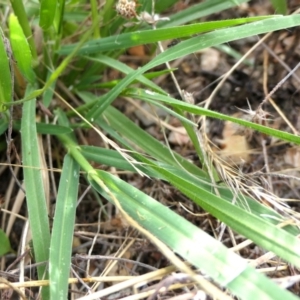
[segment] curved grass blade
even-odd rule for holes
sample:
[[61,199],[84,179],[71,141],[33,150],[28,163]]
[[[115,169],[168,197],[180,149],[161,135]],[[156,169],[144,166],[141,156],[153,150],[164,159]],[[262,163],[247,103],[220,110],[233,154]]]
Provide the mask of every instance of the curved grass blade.
[[[113,137],[135,153],[137,149],[132,149],[131,144],[126,141],[131,141],[141,149],[153,157],[153,158],[171,165],[175,164],[178,165],[178,163],[183,166],[183,168],[196,175],[207,180],[209,178],[207,174],[192,163],[175,152],[173,152],[166,146],[137,126],[123,114],[110,105],[105,112],[103,117],[93,121],[108,132],[107,133]],[[97,98],[94,94],[81,92],[77,94],[87,103],[81,107],[90,107],[90,103],[94,103]],[[122,139],[117,132],[122,132],[127,139]],[[106,120],[110,120],[109,122],[112,126],[107,125]],[[139,137],[145,137],[144,141],[137,138]]]
[[[222,245],[214,239],[170,210],[143,193],[116,177],[103,171],[96,171],[86,160],[78,148],[76,143],[69,137],[65,135],[59,137],[74,158],[88,175],[88,179],[99,192],[109,200],[114,202],[114,199],[110,198],[113,194],[120,202],[120,204],[129,215],[144,228],[151,232],[168,245],[177,253],[210,276],[220,284],[232,288],[232,292],[245,299],[251,299],[254,293],[259,299],[296,299],[296,297],[285,291],[248,266],[240,257],[229,251]],[[274,234],[280,233],[280,236],[285,238],[285,247],[291,246],[292,250],[282,257],[293,258],[293,262],[297,267],[300,263],[300,259],[295,248],[300,248],[300,242],[295,238],[282,230],[275,227],[271,227]],[[160,168],[153,164],[149,164],[166,177],[170,176],[170,181],[176,185],[180,186],[182,182],[182,178],[177,179],[173,173],[168,174],[164,168]],[[214,201],[210,201],[211,199],[221,201],[218,197],[206,192],[207,197],[206,202],[207,207],[213,205]],[[101,187],[99,181],[103,181],[105,185],[109,190],[111,194],[106,194]],[[254,217],[249,213],[247,216],[249,221],[259,219]],[[226,209],[226,201],[222,201],[222,207]],[[271,225],[260,220],[259,224]],[[195,194],[202,189],[190,192]],[[191,190],[191,184],[186,189]],[[215,196],[210,199],[210,195]],[[218,211],[218,206],[214,208]],[[251,231],[254,228],[250,226]],[[242,285],[244,289],[239,288]],[[202,190],[201,195],[204,195]],[[232,205],[229,206],[237,208]]]
[[158,55],[151,61],[143,67],[129,74],[114,88],[107,93],[104,101],[95,105],[87,116],[89,120],[98,118],[101,114],[116,98],[125,88],[139,76],[150,69],[164,63],[192,53],[199,50],[246,37],[281,29],[300,25],[300,15],[292,15],[294,16],[281,17],[277,17],[236,27],[217,30],[213,32],[208,33],[186,40]]
[[[210,181],[207,175],[203,175],[203,171],[176,154],[172,155],[171,151],[164,146],[148,134],[140,129],[139,127],[113,107],[109,107],[105,112],[103,117],[109,125],[105,125],[106,123],[101,121],[96,123],[105,130],[120,143],[129,149],[134,150],[125,140],[129,140],[136,145],[140,146],[147,156],[153,157],[159,161],[159,166],[164,168],[170,172],[184,178],[191,183],[200,188],[204,189],[209,192],[213,192]],[[238,205],[250,212],[270,223],[276,225],[284,219],[278,214],[250,198],[242,195],[235,195],[230,190],[220,186],[218,189],[222,199],[231,202],[236,196]],[[133,151],[132,155],[136,160],[141,162],[146,170],[145,173],[150,175],[150,167],[153,162],[139,156],[137,156]],[[298,235],[299,230],[291,226],[285,229],[293,235]],[[167,181],[170,181],[163,174],[156,170],[155,171],[159,174],[154,176],[157,178],[162,178]],[[96,157],[87,156],[91,159],[97,161]],[[105,163],[105,156],[104,159],[101,163]],[[116,131],[120,134],[115,134]]]
[[127,160],[126,161],[120,153],[114,150],[102,148],[91,146],[81,146],[80,148],[83,155],[87,160],[97,162],[108,166],[112,166],[122,170],[125,170],[136,173],[136,168],[138,169],[147,175],[151,177],[158,178],[162,179],[164,177],[159,177],[159,174],[150,170],[145,166],[143,164],[139,165],[135,164],[135,169]]
[[[183,168],[189,172],[205,180],[207,180],[209,177],[206,172],[200,169],[192,163],[175,152],[171,151],[168,147],[161,143],[143,130],[139,127],[133,125],[135,124],[120,112],[112,107],[110,107],[104,112],[103,119],[95,120],[96,123],[110,134],[129,149],[132,147],[127,143],[123,140],[129,140],[151,156],[151,158],[170,165],[174,165],[178,166],[178,164]],[[116,132],[120,132],[127,139],[121,140],[114,133],[106,123],[105,119],[110,121],[110,125]]]
[[[297,297],[286,291],[281,288],[273,282],[247,265],[246,261],[229,250],[219,242],[169,209],[137,189],[118,178],[104,171],[97,171],[97,175],[105,184],[110,191],[117,199],[126,213],[147,230],[152,233],[167,245],[175,252],[211,277],[222,286],[229,288],[234,294],[243,299],[247,299],[252,300],[254,295],[258,299],[280,300],[283,299],[297,299]],[[97,191],[110,201],[114,203],[110,195],[106,194],[96,181],[90,179],[90,182]]]
[[[84,57],[88,60],[99,63],[104,64],[111,67],[116,70],[118,70],[126,74],[128,74],[134,70],[125,64],[117,60],[105,55],[98,55],[94,57],[85,56],[87,57]],[[150,80],[143,76],[139,76],[136,80],[154,90],[163,94],[167,94],[166,92],[157,85]]]
[[[190,37],[194,35],[226,27],[235,26],[264,19],[274,18],[274,16],[260,16],[262,17],[257,17],[234,19],[230,20],[214,21],[181,26],[175,27],[165,28],[154,30],[153,29],[149,30],[137,31],[129,33],[124,33],[117,36],[112,36],[105,38],[93,40],[86,43],[78,52],[78,54],[89,55],[106,51],[130,48],[139,45],[159,42],[159,41],[177,38]],[[58,52],[59,54],[64,55],[71,53],[71,52],[77,44],[69,44],[62,47]]]
[[[276,225],[280,222],[284,222],[284,218],[278,213],[266,206],[246,196],[240,195],[234,195],[226,186],[218,186],[218,189],[223,200],[232,203],[232,199],[236,196],[236,205],[241,208],[253,214],[271,224]],[[92,146],[81,146],[80,149],[85,158],[92,161],[109,166],[115,167],[119,169],[134,172],[136,172],[132,165],[127,162],[121,154],[114,150],[100,148]],[[160,162],[156,162],[158,166],[174,174],[179,178],[184,178],[188,181],[209,192],[213,192],[210,182],[206,180],[206,185],[204,184],[205,180],[187,172],[178,166],[165,164]],[[145,157],[133,155],[133,156],[140,164],[136,163],[134,168],[137,168],[152,178],[163,180],[169,182],[168,178],[158,171],[150,167],[155,163],[152,159],[149,165],[149,160]],[[286,226],[284,230],[295,236],[300,233],[299,232],[298,228],[291,226]],[[147,138],[141,136],[140,139],[147,142]]]
[[[105,125],[105,122],[95,122],[105,130],[120,143],[129,149],[134,150],[125,140],[129,140],[136,145],[139,145],[148,157],[153,157],[159,161],[157,167],[165,168],[169,172],[172,174],[176,174],[178,178],[182,177],[189,182],[200,188],[212,193],[211,182],[205,173],[197,167],[176,154],[172,155],[171,151],[165,147],[151,136],[143,131],[130,120],[114,108],[110,106],[105,112],[103,117],[109,125]],[[277,224],[284,220],[279,214],[265,207],[256,201],[246,196],[233,194],[230,190],[218,185],[219,192],[223,200],[230,202],[236,197],[239,206],[272,224]],[[144,167],[149,169],[144,173],[148,174],[154,161],[152,161],[134,153],[131,154],[138,161],[143,164]],[[293,235],[298,235],[299,230],[291,226],[285,229]],[[164,180],[170,182],[156,167],[154,171],[159,174],[158,178],[164,177]],[[113,134],[116,130],[120,135]]]
[[156,105],[157,101],[161,101],[167,104],[184,111],[192,113],[196,115],[202,115],[222,120],[230,121],[253,129],[271,136],[274,136],[284,140],[298,144],[300,144],[300,137],[293,134],[274,129],[269,127],[241,119],[229,116],[207,109],[172,98],[168,96],[161,95],[154,92],[150,92],[139,89],[129,89],[127,95],[136,98],[149,102]]
[[239,233],[253,241],[265,249],[267,249],[275,253],[282,258],[295,265],[300,267],[300,258],[297,250],[300,246],[300,242],[296,237],[260,218],[254,215],[250,212],[244,210],[236,206],[213,194],[187,179],[187,177],[179,177],[175,173],[159,167],[154,167],[155,170],[161,173],[171,184],[179,189],[183,193],[204,209]]

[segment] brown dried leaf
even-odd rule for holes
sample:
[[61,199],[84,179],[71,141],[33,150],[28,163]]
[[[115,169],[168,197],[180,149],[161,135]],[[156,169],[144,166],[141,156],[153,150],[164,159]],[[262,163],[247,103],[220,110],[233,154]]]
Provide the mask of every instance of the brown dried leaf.
[[219,153],[222,158],[238,164],[243,161],[247,162],[250,160],[249,151],[249,146],[245,135],[237,135],[238,130],[239,126],[237,124],[227,121],[226,120],[223,132],[223,138],[220,142],[223,148]]
[[170,133],[168,138],[170,143],[181,146],[186,145],[190,142],[190,139],[186,132],[185,128],[183,127],[178,127],[177,126],[176,131],[173,131]]

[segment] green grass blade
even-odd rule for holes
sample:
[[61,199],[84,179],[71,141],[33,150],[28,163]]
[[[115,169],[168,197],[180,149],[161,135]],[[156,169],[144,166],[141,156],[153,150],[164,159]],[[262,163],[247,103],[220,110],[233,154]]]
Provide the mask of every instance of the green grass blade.
[[201,3],[191,6],[184,10],[176,13],[170,17],[170,21],[165,23],[158,23],[158,27],[169,27],[188,23],[192,21],[198,20],[203,17],[211,15],[238,5],[244,3],[249,2],[249,0],[210,0],[208,1],[204,1]]
[[91,110],[88,116],[89,119],[96,119],[115,99],[125,88],[139,76],[150,69],[167,62],[203,49],[231,41],[271,31],[300,25],[300,15],[292,15],[294,16],[281,17],[277,17],[231,28],[222,29],[201,35],[182,42],[175,46],[158,55],[150,62],[143,67],[129,74],[114,88],[107,93],[104,101],[95,105]]
[[19,99],[19,103],[22,103],[30,100],[39,96],[43,93],[54,84],[63,71],[66,69],[73,58],[77,53],[77,52],[81,47],[89,38],[93,30],[92,26],[83,36],[80,42],[79,43],[73,50],[60,64],[51,74],[48,79],[44,86],[40,89],[34,90],[31,94],[26,96],[24,99],[20,100]]
[[62,299],[67,299],[68,289],[68,280],[70,269],[72,249],[73,233],[75,221],[75,217],[79,178],[79,166],[76,161],[75,162],[71,156],[67,155],[65,156],[62,173],[60,181],[53,224],[50,252],[49,269],[50,290],[51,300]]
[[32,52],[33,60],[36,61],[37,59],[37,55],[35,43],[31,29],[31,25],[29,23],[28,18],[26,14],[25,8],[22,0],[11,0],[10,2],[14,12],[18,19],[19,23],[21,26],[30,46],[31,54]]
[[[269,19],[274,17],[272,16],[263,16],[261,17],[256,17],[235,19],[229,20],[215,21],[175,27],[165,28],[154,30],[137,31],[128,33],[124,33],[117,36],[112,36],[105,38],[93,40],[86,43],[78,52],[78,54],[87,55],[108,51],[128,48],[143,44],[154,43],[159,41],[177,38],[190,37],[194,35],[226,27],[236,26],[250,22],[254,22],[263,19]],[[58,53],[62,55],[66,55],[72,52],[74,48],[78,44],[69,44],[61,48]]]
[[[176,164],[180,164],[191,173],[196,174],[201,177],[208,178],[207,174],[181,156],[174,152],[143,130],[130,120],[123,114],[113,107],[109,106],[104,114],[103,118],[93,120],[101,127],[122,144],[131,150],[131,147],[127,140],[131,141],[134,145],[139,145],[140,150],[141,149],[156,159],[171,165]],[[90,106],[90,103],[95,103],[95,99],[98,99],[93,94],[80,92],[81,93],[76,93],[87,103],[86,105]],[[118,132],[121,132],[126,138],[126,140],[121,138]]]
[[[268,240],[268,244],[263,235],[260,234],[262,228],[267,228],[265,219],[261,224],[253,219],[250,218],[250,222],[242,229],[236,227],[240,222],[246,220],[247,212],[245,218],[239,219],[241,215],[239,212],[233,213],[232,206],[230,203],[227,210],[228,213],[226,217],[222,214],[225,213],[226,209],[220,211],[218,210],[220,206],[216,199],[212,202],[213,197],[207,188],[205,189],[205,193],[201,195],[201,191],[204,187],[203,182],[203,177],[198,183],[194,175],[186,174],[181,176],[181,178],[191,185],[185,190],[185,183],[181,182],[182,186],[176,186],[183,192],[201,206],[227,224],[235,228],[238,232],[243,234],[254,241],[256,234],[258,238],[257,243],[273,251],[273,240],[278,238],[278,240],[274,243],[279,250],[275,250],[276,253],[281,255],[288,254],[289,250],[290,249],[282,248],[282,245],[290,245],[285,241],[286,237],[282,236],[278,233],[269,232]],[[129,121],[125,122],[120,113],[111,108],[110,108],[104,112],[104,117],[110,125],[128,139],[139,145],[143,145],[143,149],[148,155],[153,156],[159,160],[168,161],[168,163],[178,167],[178,162],[171,159],[166,159],[170,154],[169,150],[166,150],[163,146],[156,148],[156,141],[152,141],[151,136],[148,140],[147,133],[139,132],[139,128],[135,128],[134,124]],[[177,174],[184,171],[183,169],[170,171],[164,179],[175,185],[175,181],[169,176]],[[258,214],[271,216],[269,221],[270,223],[273,214],[269,212],[262,210],[253,204],[249,207],[256,209]],[[221,195],[231,201],[235,195],[228,191],[227,196],[223,189],[219,189]],[[294,263],[295,253],[295,248],[290,258],[283,256]],[[192,198],[186,191],[196,191]],[[180,160],[181,167],[185,167],[189,165]],[[259,226],[253,229],[251,227],[254,224],[260,224]],[[202,201],[207,202],[207,206],[203,207]],[[221,202],[225,199],[218,198]],[[159,169],[154,169],[157,171],[160,173]],[[228,218],[233,218],[230,222]],[[180,177],[176,177],[180,181]],[[195,198],[197,194],[199,198]],[[248,232],[250,228],[252,232]],[[159,152],[156,155],[156,150]],[[162,170],[161,175],[164,174]],[[215,214],[219,211],[218,215]],[[101,126],[104,124],[98,124]],[[263,218],[259,216],[261,220]],[[212,204],[214,208],[211,207]]]
[[[139,145],[140,148],[147,153],[153,158],[170,165],[176,165],[180,164],[183,168],[196,175],[204,179],[210,178],[209,177],[206,172],[202,171],[195,165],[176,153],[172,151],[166,146],[161,143],[143,130],[137,126],[130,120],[125,116],[113,107],[109,107],[105,112],[102,120],[96,120],[96,123],[101,127],[108,131],[111,135],[118,139],[118,137],[114,135],[114,131],[109,131],[106,121],[107,120],[112,128],[117,132],[123,133],[121,134],[127,137],[126,138],[136,145]],[[123,142],[119,138],[119,142]],[[123,144],[125,145],[131,147],[127,144]]]
[[[44,189],[42,178],[40,159],[35,120],[36,101],[32,100],[23,105],[23,114],[21,124],[22,150],[23,165],[30,166],[23,169],[26,192],[27,206],[31,231],[32,235],[35,257],[37,263],[42,262],[48,262],[49,257],[50,237],[48,214]],[[46,279],[48,276],[47,266],[43,264],[37,267],[39,279]],[[43,287],[42,290],[43,299],[49,299],[49,287]],[[26,93],[30,93],[29,87]]]
[[20,71],[27,81],[34,85],[36,77],[32,67],[33,67],[33,60],[30,48],[26,37],[23,32],[23,30],[19,23],[17,18],[15,15],[11,14],[9,18],[10,40],[14,58]]
[[[105,112],[103,117],[109,125],[105,125],[105,122],[98,122],[99,126],[103,128],[120,143],[130,149],[130,145],[126,144],[125,140],[130,140],[135,144],[141,146],[143,151],[145,151],[148,157],[153,157],[160,162],[160,166],[171,172],[171,173],[179,175],[200,188],[204,188],[207,192],[213,192],[207,175],[202,174],[203,171],[198,168],[194,165],[184,160],[176,154],[172,157],[170,150],[144,132],[135,124],[114,108],[110,107]],[[234,197],[238,196],[240,206],[259,216],[270,216],[263,219],[276,225],[282,219],[279,214],[273,212],[250,198],[240,195],[236,195],[220,186],[218,189],[223,199],[227,201],[231,202]],[[152,161],[142,159],[133,154],[134,157],[144,164],[144,167],[151,166]],[[299,232],[295,231],[292,227],[288,230],[295,235]],[[115,129],[120,135],[113,134]],[[165,176],[163,180],[170,181]],[[159,178],[164,175],[161,172]],[[149,174],[149,170],[144,173]],[[111,125],[112,130],[108,129]],[[171,165],[174,169],[170,170]],[[163,161],[167,166],[162,164]]]
[[245,210],[230,203],[200,187],[186,178],[177,176],[174,172],[170,172],[161,168],[153,168],[156,170],[165,175],[165,177],[168,181],[205,210],[207,211],[239,233],[245,236],[259,245],[264,248],[275,253],[282,258],[299,267],[300,265],[300,259],[298,251],[300,246],[300,242],[297,238],[277,227]]
[[[96,0],[90,0],[91,9],[92,21],[95,22],[99,22],[98,13],[98,7],[97,9],[98,4]],[[94,26],[94,32],[93,36],[96,40],[96,38],[100,38],[100,32],[98,26]]]
[[[134,70],[125,64],[117,60],[105,55],[98,55],[94,57],[92,57],[86,56],[85,58],[94,62],[104,64],[116,70],[118,70],[122,72],[127,75],[128,74]],[[163,94],[167,94],[166,92],[150,80],[143,76],[138,76],[137,81],[154,90]]]
[[5,104],[12,101],[12,95],[13,91],[12,82],[12,76],[10,68],[10,64],[9,57],[7,51],[9,51],[9,49],[7,49],[5,37],[1,28],[0,26],[0,64],[1,68],[0,89],[0,112],[6,110],[6,108]]
[[7,130],[8,126],[8,122],[7,118],[6,121],[4,118],[0,118],[0,135],[1,135]]
[[[240,284],[245,282],[254,276],[257,280],[247,286],[254,289],[253,293],[264,299],[281,299],[285,297],[289,299],[296,299],[292,295],[267,280],[264,276],[256,274],[254,270],[248,267],[240,257],[232,257],[232,253],[223,246],[212,243],[219,243],[206,234],[202,235],[200,230],[165,207],[133,187],[119,179],[105,172],[96,172],[85,159],[74,141],[67,136],[60,136],[60,139],[68,149],[70,154],[79,162],[81,166],[89,175],[89,179],[97,190],[110,200],[110,196],[105,193],[100,186],[95,186],[95,182],[102,180],[106,186],[119,200],[126,212],[142,226],[156,235],[177,253],[208,274],[220,284],[233,288],[232,292],[246,299],[250,299],[249,289],[239,289]],[[239,221],[234,228],[250,236],[255,231],[270,227],[272,232],[265,232],[268,240],[263,244],[280,254],[298,267],[300,259],[295,251],[299,246],[300,242],[293,236],[273,226],[248,212],[243,214],[243,218],[247,217],[246,227],[242,225],[240,217],[243,210],[200,188],[187,180],[152,163],[147,164],[165,176],[172,183],[193,199],[198,201],[201,197],[201,206],[207,208],[216,213],[225,210],[224,220],[230,222],[234,219],[230,214],[234,212]],[[275,247],[270,244],[270,238],[272,234],[279,237],[275,243]],[[284,241],[280,248],[276,243],[282,239]],[[253,220],[259,224],[259,228],[252,224]],[[265,238],[263,234],[259,231],[259,238]],[[222,209],[218,208],[221,203]],[[287,253],[282,252],[283,248]],[[206,236],[212,240],[207,240]],[[290,251],[287,247],[291,247]]]
[[[57,4],[56,9],[53,13],[53,15],[55,15],[53,22],[55,28],[57,33],[61,33],[62,24],[64,16],[65,4],[65,0],[57,0]],[[50,0],[49,2],[51,2]]]
[[[144,228],[152,233],[171,248],[175,252],[211,277],[221,285],[230,288],[233,293],[243,299],[252,299],[254,294],[259,299],[281,300],[282,299],[297,299],[297,297],[282,289],[277,285],[247,265],[246,261],[239,256],[230,251],[224,246],[213,238],[166,207],[125,182],[114,176],[103,171],[97,171],[99,178],[105,182],[105,184],[110,191],[118,200],[125,211]],[[96,181],[91,180],[91,183],[96,190],[109,200],[113,202],[110,195],[106,194]]]
[[109,166],[113,166],[114,167],[122,170],[126,170],[132,172],[136,172],[136,168],[151,177],[158,178],[162,179],[157,172],[150,170],[145,166],[135,164],[135,168],[126,160],[124,158],[120,153],[114,150],[102,148],[91,146],[81,146],[80,149],[83,155],[87,160],[92,161]]
[[168,49],[154,58],[154,59],[142,68],[147,70],[153,67],[178,58],[206,48],[236,40],[242,39],[247,37],[265,33],[272,31],[298,26],[300,25],[300,15],[294,15],[290,16],[279,16],[247,24],[234,27],[221,29],[188,39]]
[[[137,168],[152,178],[161,179],[169,182],[167,177],[157,169],[150,168],[155,162],[146,158],[141,156],[142,155],[137,156],[133,154],[133,156],[139,163],[135,163],[135,168],[125,160],[123,156],[115,150],[99,148],[92,146],[81,146],[80,149],[85,158],[92,161],[121,169],[132,172],[136,172],[136,168]],[[233,198],[235,197],[237,206],[253,214],[271,224],[277,224],[284,221],[284,218],[279,214],[268,207],[249,197],[242,195],[233,194],[228,187],[222,186],[218,186],[219,193],[223,200],[231,203]],[[201,178],[187,172],[179,166],[166,164],[161,162],[156,162],[158,166],[174,174],[179,178],[182,178],[207,191],[212,193],[211,185],[207,178],[206,182]],[[298,228],[291,226],[287,226],[283,229],[295,236],[299,233]]]
[[[73,131],[70,127],[66,126],[62,126],[50,124],[42,123],[36,123],[36,128],[38,133],[41,134],[57,135],[64,134],[69,134],[73,132]],[[13,127],[15,130],[19,130],[21,128],[21,124],[20,121],[15,121],[13,125]]]
[[216,112],[193,105],[164,95],[158,94],[154,92],[149,93],[149,92],[140,89],[129,89],[126,95],[132,97],[140,99],[155,104],[156,101],[161,101],[178,109],[198,115],[202,115],[219,119],[233,122],[243,126],[245,126],[266,134],[272,136],[277,137],[284,140],[298,144],[300,144],[300,137],[290,133],[288,133],[268,127],[255,123],[229,116]]
[[177,0],[166,0],[162,1],[156,1],[155,4],[155,11],[159,13],[165,10],[178,2]]
[[1,228],[0,231],[0,257],[1,257],[12,250],[9,239],[5,233]]
[[271,1],[275,11],[275,13],[279,13],[285,15],[287,12],[287,1],[285,0],[269,0]]
[[55,15],[57,4],[57,0],[40,0],[40,17],[39,24],[42,29],[45,30],[49,29],[53,22]]
[[227,286],[229,290],[234,290],[238,294],[242,294],[241,298],[251,300],[255,299],[274,300],[286,299],[293,300],[299,299],[298,297],[285,290],[281,288],[271,280],[260,274],[255,273],[249,266],[243,273],[232,281]]

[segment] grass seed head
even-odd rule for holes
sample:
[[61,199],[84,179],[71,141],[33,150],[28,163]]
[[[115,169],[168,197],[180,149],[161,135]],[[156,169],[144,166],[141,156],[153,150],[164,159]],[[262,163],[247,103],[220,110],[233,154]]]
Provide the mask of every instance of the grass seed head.
[[135,1],[127,0],[119,0],[116,5],[116,10],[118,14],[124,18],[129,19],[133,19],[131,18],[137,17],[136,8],[137,5]]

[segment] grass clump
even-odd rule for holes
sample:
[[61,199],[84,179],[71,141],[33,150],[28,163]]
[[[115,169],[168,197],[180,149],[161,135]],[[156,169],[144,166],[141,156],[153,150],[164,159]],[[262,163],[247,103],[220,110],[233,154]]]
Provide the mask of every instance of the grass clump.
[[[131,1],[127,0],[98,2],[92,0],[88,3],[81,1],[64,2],[54,1],[43,1],[26,6],[22,1],[12,1],[6,14],[3,7],[3,16],[9,16],[3,27],[0,58],[5,67],[0,87],[2,144],[7,143],[6,154],[10,170],[9,178],[17,187],[6,192],[6,204],[3,210],[2,227],[6,234],[1,240],[10,237],[13,224],[19,224],[23,229],[18,251],[19,267],[17,285],[13,285],[8,266],[16,258],[9,254],[2,257],[6,279],[2,284],[13,289],[25,299],[29,298],[28,287],[34,279],[41,290],[33,289],[35,299],[39,292],[42,299],[66,299],[78,293],[84,299],[96,299],[115,294],[115,299],[121,299],[120,291],[124,289],[126,294],[136,293],[140,299],[155,297],[161,289],[179,281],[181,285],[173,285],[182,292],[229,299],[231,293],[243,299],[297,299],[294,295],[259,272],[239,253],[244,245],[254,243],[296,267],[300,266],[297,215],[270,189],[262,189],[254,176],[243,175],[238,168],[217,156],[206,130],[207,118],[237,123],[247,137],[256,132],[298,145],[300,141],[298,135],[267,126],[268,113],[264,108],[271,94],[254,110],[247,110],[248,119],[218,112],[209,108],[216,93],[211,93],[204,103],[197,102],[192,91],[184,91],[174,68],[170,63],[212,48],[224,50],[227,43],[280,30],[300,26],[299,14],[240,17],[211,21],[217,14],[221,15],[228,8],[236,9],[249,1],[221,1],[213,0],[185,7],[180,12],[172,11],[180,1]],[[161,194],[147,191],[147,185],[157,183],[162,190],[171,189],[173,197],[185,199],[185,206],[195,208],[197,213],[191,222],[165,201],[159,201]],[[172,122],[180,125],[189,141],[189,146],[198,158],[193,162],[186,158],[180,148],[172,149],[166,130],[176,131]],[[162,260],[167,259],[169,267],[162,263],[158,268],[141,263],[137,243],[143,248],[141,236],[154,246]],[[159,130],[153,137],[143,121],[138,125],[127,107],[147,114]],[[26,272],[28,261],[27,243],[32,238],[37,274],[30,281]],[[244,242],[230,250],[222,237],[226,230],[235,242],[234,232],[244,237]],[[214,235],[196,225],[208,212],[214,219],[205,218],[205,223],[210,222]],[[138,291],[132,287],[146,281],[160,280],[160,284],[147,289],[140,285]],[[137,50],[137,63],[127,63],[125,53]],[[164,75],[171,79],[176,97],[169,94],[168,80],[157,83]],[[283,1],[273,1],[273,7],[284,13],[287,9]],[[242,54],[229,48],[229,53],[236,57],[241,57],[236,66],[246,60]],[[134,277],[121,277],[116,285],[104,284],[114,282],[116,273]],[[176,40],[180,42],[171,47],[164,47],[164,41]],[[17,193],[18,208],[7,200]],[[116,261],[127,263],[116,271]],[[142,107],[146,102],[150,108],[148,112]],[[10,252],[7,242],[3,253]],[[85,221],[83,217],[91,217],[92,223]],[[75,262],[81,260],[84,270]],[[252,265],[259,266],[258,259]],[[22,174],[17,173],[21,166]]]

